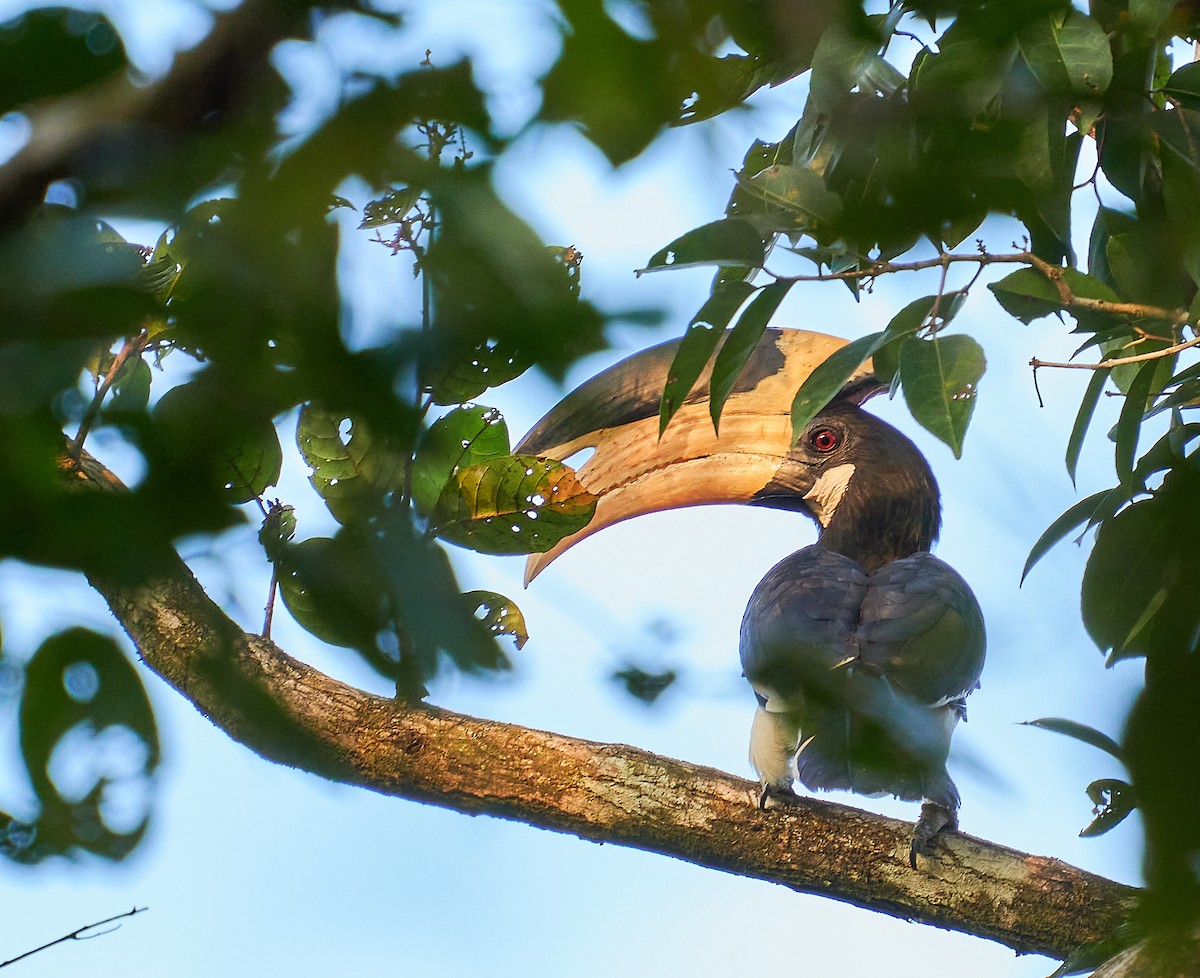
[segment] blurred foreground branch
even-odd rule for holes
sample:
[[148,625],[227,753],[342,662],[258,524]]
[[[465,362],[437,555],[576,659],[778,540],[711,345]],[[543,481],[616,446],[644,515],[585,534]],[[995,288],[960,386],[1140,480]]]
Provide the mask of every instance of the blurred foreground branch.
[[[209,598],[177,555],[170,552],[146,555],[155,576],[136,582],[90,576],[148,665],[233,738],[269,760],[359,787],[471,814],[490,814],[599,842],[616,843],[855,904],[868,909],[993,939],[1016,950],[1063,958],[1078,945],[1107,936],[1128,914],[1138,891],[1048,858],[1032,856],[960,834],[947,835],[915,872],[907,865],[912,828],[903,822],[807,798],[786,809],[757,810],[757,784],[708,768],[619,745],[602,744],[378,697],[344,685],[287,655],[269,640],[243,631]],[[78,464],[63,459],[68,478],[82,489],[122,490],[117,478],[85,452]]]

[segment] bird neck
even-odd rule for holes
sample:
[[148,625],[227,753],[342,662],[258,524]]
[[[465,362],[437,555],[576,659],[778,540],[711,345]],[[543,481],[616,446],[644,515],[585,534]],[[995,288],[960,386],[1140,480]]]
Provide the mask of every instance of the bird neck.
[[871,574],[887,563],[930,549],[937,537],[941,520],[940,501],[937,485],[925,460],[914,448],[910,457],[897,460],[900,464],[878,467],[860,467],[826,525],[819,532],[818,544],[823,548],[852,558]]

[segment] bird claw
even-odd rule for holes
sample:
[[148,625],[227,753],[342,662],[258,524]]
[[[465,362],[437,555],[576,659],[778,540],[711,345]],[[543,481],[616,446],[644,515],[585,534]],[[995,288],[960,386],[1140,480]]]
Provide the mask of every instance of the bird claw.
[[920,816],[914,827],[909,854],[910,867],[915,870],[917,866],[917,854],[927,855],[933,838],[945,828],[955,829],[958,825],[957,815],[955,811],[942,805],[928,801],[923,803]]
[[769,807],[779,807],[793,804],[798,797],[790,786],[783,786],[767,783],[762,785],[757,804],[758,810],[765,810]]

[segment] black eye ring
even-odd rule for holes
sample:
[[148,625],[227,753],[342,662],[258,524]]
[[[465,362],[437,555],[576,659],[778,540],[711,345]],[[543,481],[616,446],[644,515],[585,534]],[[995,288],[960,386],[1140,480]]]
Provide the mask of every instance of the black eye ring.
[[809,444],[816,451],[824,454],[836,450],[842,442],[841,434],[833,428],[827,427],[819,427],[811,432],[809,436]]

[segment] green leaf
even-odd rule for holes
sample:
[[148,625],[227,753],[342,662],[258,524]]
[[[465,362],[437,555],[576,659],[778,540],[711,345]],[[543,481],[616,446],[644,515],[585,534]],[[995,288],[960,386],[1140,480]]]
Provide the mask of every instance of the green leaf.
[[974,407],[978,383],[985,371],[986,361],[980,345],[969,336],[955,335],[924,340],[911,337],[902,342],[900,357],[900,376],[909,410],[919,423],[951,448],[956,457],[961,457],[963,441]]
[[231,405],[214,404],[214,398],[222,397],[222,391],[202,378],[169,390],[155,405],[154,418],[164,435],[173,441],[172,450],[179,456],[189,456],[191,464],[218,488],[226,501],[239,504],[254,499],[278,481],[282,465],[282,451],[277,432],[269,419],[235,413]]
[[287,544],[294,538],[297,526],[294,507],[276,501],[271,504],[258,532],[258,540],[269,560],[275,563],[284,558]]
[[804,428],[842,389],[853,374],[888,338],[887,331],[880,331],[860,338],[837,350],[816,368],[802,384],[793,401],[791,409],[793,435],[797,438]]
[[944,294],[941,299],[936,295],[924,296],[909,303],[894,316],[887,327],[885,341],[872,353],[875,376],[894,391],[897,385],[902,341],[927,325],[939,329],[949,323],[961,308],[966,298],[966,292],[957,291]]
[[463,594],[463,598],[470,613],[476,617],[493,636],[508,635],[513,637],[515,646],[519,650],[523,648],[529,637],[525,620],[518,606],[510,599],[495,592],[484,590],[474,590]]
[[719,419],[724,404],[773,315],[793,283],[789,280],[777,280],[760,289],[744,310],[733,329],[729,332],[715,359],[710,384],[710,412],[715,429],[719,431]]
[[1157,34],[1160,27],[1176,6],[1175,0],[1129,0],[1129,18],[1134,28],[1148,37],[1153,37]]
[[776,164],[765,168],[748,181],[739,180],[739,185],[770,207],[780,209],[791,216],[791,222],[795,227],[826,229],[835,224],[842,213],[843,205],[841,197],[828,188],[822,175],[804,166]]
[[362,220],[358,226],[360,230],[378,228],[401,223],[409,214],[420,199],[422,191],[418,188],[402,187],[391,189],[380,197],[364,204]]
[[[1005,311],[1026,324],[1043,316],[1062,312],[1065,308],[1057,287],[1041,272],[1032,268],[1022,268],[987,286]],[[1100,280],[1071,268],[1063,268],[1061,272],[1063,280],[1076,297],[1117,302],[1118,296]],[[1082,322],[1101,318],[1106,322],[1112,322],[1114,317],[1104,317],[1072,309],[1070,313]]]
[[445,485],[458,471],[471,465],[510,454],[509,434],[504,419],[496,409],[477,405],[456,409],[433,423],[417,451],[412,470],[411,487],[413,504],[423,516],[432,512]]
[[678,678],[678,673],[672,669],[656,672],[649,672],[635,665],[630,665],[612,673],[612,679],[621,685],[628,694],[647,705],[653,705],[659,698]]
[[1093,373],[1081,402],[1068,442],[1065,461],[1068,473],[1074,486],[1076,479],[1076,471],[1079,457],[1088,428],[1108,377],[1106,371],[1098,370]]
[[484,554],[527,554],[547,551],[565,537],[583,528],[594,514],[597,498],[585,489],[568,466],[556,461],[520,455],[498,458],[462,469],[447,483],[438,500],[432,519],[434,530],[441,538]]
[[748,222],[734,218],[727,218],[701,226],[681,236],[652,256],[647,265],[638,274],[666,269],[713,265],[726,265],[753,268],[761,267],[766,253],[764,242],[758,231]]
[[331,412],[310,403],[302,408],[297,426],[296,441],[302,456],[311,469],[310,481],[337,520],[342,523],[378,510],[387,494],[403,489],[405,457],[394,447],[376,438],[365,423],[342,412]]
[[1171,74],[1162,90],[1165,95],[1177,101],[1186,108],[1200,111],[1200,62],[1190,62]]
[[823,33],[812,58],[812,75],[810,85],[810,102],[817,108],[826,111],[836,109],[840,101],[854,89],[875,94],[892,94],[905,82],[905,77],[879,54],[881,38],[854,34],[835,23]]
[[362,553],[363,542],[340,534],[335,538],[313,537],[286,547],[278,566],[279,591],[286,608],[299,625],[319,639],[332,645],[359,650],[372,665],[385,675],[394,675],[395,663],[381,657],[377,650],[377,636],[388,624],[384,594],[371,554]]
[[444,406],[462,404],[475,398],[488,389],[500,386],[522,375],[532,364],[532,360],[511,343],[490,338],[475,345],[467,356],[459,358],[433,372],[435,376],[426,388],[435,404]]
[[660,405],[660,436],[665,430],[671,419],[684,403],[704,369],[708,364],[732,317],[755,290],[754,286],[743,280],[721,281],[716,283],[710,296],[693,318],[680,343],[669,369]]
[[1132,787],[1128,782],[1117,779],[1100,779],[1089,784],[1086,790],[1088,796],[1094,805],[1095,819],[1079,833],[1081,837],[1094,837],[1104,834],[1122,822],[1136,807],[1136,797]]
[[1022,724],[1036,727],[1058,733],[1102,750],[1118,760],[1123,760],[1121,749],[1117,742],[1104,733],[1089,726],[1067,719],[1051,717],[1026,722]]
[[1112,79],[1113,67],[1109,41],[1102,27],[1094,19],[1069,7],[1065,17],[1055,14],[1032,20],[1019,35],[1018,44],[1025,61],[1043,89],[1052,94],[1098,97],[1107,89]]
[[152,379],[151,368],[140,356],[124,364],[112,386],[113,397],[106,407],[104,413],[107,419],[111,420],[116,416],[137,414],[145,410],[148,404]]
[[1093,494],[1077,502],[1051,523],[1038,539],[1031,550],[1023,569],[1020,580],[1022,584],[1032,568],[1051,548],[1079,526],[1090,521],[1099,509],[1100,505],[1109,495],[1110,490],[1105,490]]
[[1122,483],[1129,483],[1133,480],[1134,462],[1142,423],[1159,363],[1153,359],[1142,363],[1127,392],[1113,434],[1115,445],[1115,463],[1117,473]]

